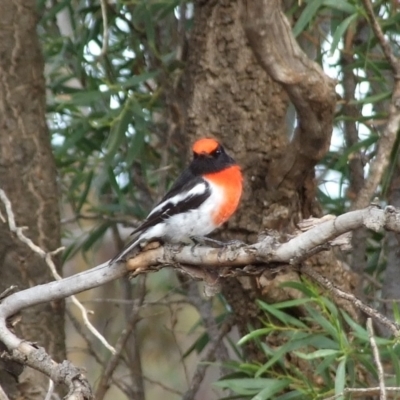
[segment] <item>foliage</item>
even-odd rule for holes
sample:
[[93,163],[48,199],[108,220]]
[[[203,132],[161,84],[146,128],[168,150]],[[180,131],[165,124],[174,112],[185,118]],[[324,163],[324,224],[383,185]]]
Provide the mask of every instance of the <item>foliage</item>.
[[[59,2],[39,0],[39,32],[45,54],[48,95],[48,116],[54,152],[59,173],[64,217],[64,235],[69,237],[69,246],[64,258],[91,251],[111,230],[120,242],[120,225],[135,225],[167,189],[185,159],[180,117],[176,112],[193,15],[193,4],[187,1],[173,0],[134,0],[107,2],[107,23],[105,27],[100,3],[92,0],[64,0]],[[355,160],[360,160],[362,172],[367,172],[376,152],[381,127],[385,121],[392,83],[389,68],[366,21],[365,11],[361,0],[310,0],[293,2],[287,11],[291,19],[294,33],[310,56],[318,60],[328,74],[337,80],[338,105],[331,149],[317,168],[319,187],[318,197],[324,212],[338,215],[347,210],[356,194],[353,190],[354,177],[350,165]],[[217,383],[217,387],[230,389],[244,398],[269,399],[323,398],[341,392],[343,388],[366,385],[367,379],[377,379],[366,330],[310,285],[291,283],[305,296],[293,301],[269,305],[260,301],[260,306],[265,312],[264,328],[250,332],[240,343],[256,342],[268,360],[265,364],[229,363],[235,374]],[[374,7],[389,41],[395,47],[400,29],[400,14],[394,1],[376,1]],[[379,281],[386,262],[385,249],[381,247],[382,235],[375,234],[368,241],[368,273]],[[378,342],[382,359],[392,365],[393,377],[387,383],[399,384],[398,346],[393,341],[380,338]],[[384,195],[395,173],[398,145],[391,156],[391,167],[380,184]],[[176,281],[158,278],[166,292],[171,290]],[[358,134],[356,138],[349,136],[349,124],[353,124]],[[376,295],[376,286],[367,287],[368,294]],[[349,78],[355,88],[348,87]]]
[[[107,5],[108,22],[105,27],[102,21],[100,4],[96,2],[71,0],[49,5],[45,2],[39,3],[42,16],[39,30],[44,48],[48,86],[48,114],[52,135],[52,143],[61,178],[63,198],[78,222],[87,219],[96,222],[84,240],[79,240],[65,256],[70,257],[78,250],[87,251],[101,238],[109,227],[120,221],[126,222],[134,216],[141,220],[157,199],[164,193],[175,173],[169,161],[172,136],[167,105],[168,96],[173,90],[181,71],[180,53],[184,44],[186,26],[190,21],[186,20],[186,6],[177,0],[120,2]],[[108,43],[104,42],[104,28],[108,33]]]
[[[184,67],[184,55],[191,23],[193,4],[176,0],[116,2],[107,6],[108,45],[103,55],[104,35],[100,4],[92,1],[72,0],[51,4],[39,0],[41,17],[39,31],[44,47],[48,85],[49,117],[53,146],[61,178],[64,200],[78,222],[89,218],[95,225],[64,255],[68,258],[80,250],[86,251],[103,236],[108,228],[118,222],[129,224],[133,217],[142,219],[157,199],[165,192],[184,159],[182,144],[174,134],[172,125],[176,124],[171,106],[175,99]],[[386,115],[386,104],[391,92],[391,82],[388,65],[377,47],[376,39],[365,23],[365,12],[360,0],[294,2],[288,13],[293,18],[293,33],[305,43],[305,49],[311,47],[328,74],[338,80],[337,92],[343,97],[345,72],[354,73],[355,89],[349,104],[356,109],[356,116],[349,115],[342,99],[339,103],[331,151],[317,168],[320,185],[319,199],[326,211],[337,215],[343,213],[354,195],[349,188],[350,177],[349,161],[355,158],[360,159],[365,170],[375,153],[380,126]],[[382,1],[376,6],[378,14],[386,16],[383,26],[390,40],[396,41],[400,20],[394,3]],[[346,136],[345,121],[354,122],[360,139],[351,143]],[[388,186],[392,168],[383,181],[383,191]],[[310,34],[315,34],[316,41],[307,41]]]
[[[283,285],[297,290],[300,298],[270,305],[259,300],[259,306],[264,312],[263,327],[252,331],[238,342],[241,346],[251,341],[255,342],[265,356],[265,363],[231,362],[228,366],[235,372],[216,383],[216,386],[231,390],[242,398],[261,400],[273,399],[277,400],[296,399],[322,399],[341,394],[345,388],[358,388],[378,386],[377,370],[372,352],[369,335],[363,324],[358,323],[326,297],[322,296],[319,290],[309,282],[288,282]],[[390,339],[375,337],[382,364],[390,366],[386,376],[386,386],[398,386],[400,382],[400,347],[397,339]]]

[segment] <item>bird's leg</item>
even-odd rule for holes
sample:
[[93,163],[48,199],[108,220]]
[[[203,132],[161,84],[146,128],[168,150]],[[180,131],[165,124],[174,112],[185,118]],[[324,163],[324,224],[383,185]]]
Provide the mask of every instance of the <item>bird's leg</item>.
[[197,245],[210,245],[211,247],[218,248],[230,246],[234,247],[238,247],[238,248],[246,245],[247,244],[242,241],[238,240],[230,240],[226,242],[219,241],[217,240],[202,236],[196,236],[192,237],[192,239],[196,244]]
[[225,244],[225,243],[220,241],[203,236],[194,236],[191,238],[196,245],[208,245],[215,248],[223,247]]

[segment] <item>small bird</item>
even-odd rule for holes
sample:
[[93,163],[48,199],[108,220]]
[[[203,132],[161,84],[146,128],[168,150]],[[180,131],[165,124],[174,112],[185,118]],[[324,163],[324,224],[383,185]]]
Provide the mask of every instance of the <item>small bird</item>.
[[225,151],[222,145],[216,140],[212,138],[201,138],[192,145],[193,158],[190,164],[177,179],[169,191],[153,209],[143,223],[132,232],[133,238],[120,253],[111,260],[110,264],[125,261],[127,256],[137,247],[158,239],[171,243],[183,243],[191,242],[190,238],[205,236],[226,222],[237,209],[242,192],[242,183],[243,179],[240,167],[236,163]]

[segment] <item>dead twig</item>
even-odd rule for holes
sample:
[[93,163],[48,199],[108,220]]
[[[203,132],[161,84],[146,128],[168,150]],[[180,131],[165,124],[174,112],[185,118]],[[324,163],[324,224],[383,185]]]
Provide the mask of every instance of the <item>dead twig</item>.
[[[227,246],[220,249],[206,247],[174,246],[168,245],[141,252],[136,258],[128,260],[125,264],[121,263],[110,266],[107,262],[94,268],[66,278],[30,288],[14,293],[3,299],[0,305],[0,339],[12,354],[13,358],[44,373],[57,383],[62,382],[66,383],[74,393],[91,393],[86,380],[77,369],[66,377],[62,374],[69,368],[76,368],[71,365],[55,364],[43,349],[38,349],[16,336],[7,326],[7,319],[21,310],[34,305],[64,298],[88,289],[96,287],[121,277],[126,274],[128,270],[136,274],[145,273],[172,265],[178,268],[181,264],[190,265],[199,270],[212,267],[214,272],[225,276],[229,271],[231,276],[245,274],[248,270],[247,266],[252,264],[252,272],[258,269],[260,273],[265,269],[280,263],[293,264],[311,254],[315,254],[315,248],[326,249],[326,243],[333,244],[336,237],[363,226],[375,230],[385,229],[400,232],[400,212],[388,205],[384,210],[374,207],[350,212],[337,217],[333,217],[303,232],[299,232],[286,243],[281,243],[273,236],[266,236],[258,243],[248,246]],[[312,270],[304,266],[301,272],[306,273],[335,295],[350,301],[358,308],[387,327],[397,337],[400,333],[399,327],[377,311],[366,305],[352,295],[334,287],[332,283]],[[196,387],[197,383],[192,380],[192,386]],[[196,379],[202,374],[200,369]]]
[[393,71],[395,79],[398,80],[400,79],[400,65],[399,60],[394,54],[390,45],[385,38],[384,34],[380,25],[378,22],[374,12],[372,4],[370,0],[362,0],[365,9],[370,23],[375,35],[379,42],[383,52]]
[[145,290],[142,290],[139,297],[135,302],[133,306],[125,328],[118,339],[115,347],[116,349],[116,353],[112,355],[105,368],[100,378],[99,383],[95,395],[95,400],[102,400],[104,397],[109,387],[109,383],[122,355],[123,350],[124,350],[129,338],[137,323],[140,317],[139,313],[140,309],[145,297]]
[[[360,397],[365,398],[365,396],[369,396],[378,395],[380,392],[380,387],[372,387],[368,388],[348,388],[344,389],[344,391],[338,394],[324,399],[325,400],[335,400],[347,394],[353,394],[352,398]],[[394,392],[392,393],[400,392],[400,387],[386,387],[386,391],[389,392]]]
[[[11,203],[6,194],[1,188],[0,191],[0,199],[3,203],[5,207],[10,231],[15,233],[20,241],[24,243],[35,253],[44,259],[55,280],[61,280],[62,278],[58,273],[52,258],[55,255],[64,250],[64,248],[62,247],[52,252],[46,252],[41,248],[35,244],[34,244],[32,240],[25,236],[23,232],[25,228],[16,226],[15,219]],[[110,352],[114,354],[115,350],[91,323],[88,317],[88,311],[75,296],[71,296],[71,301],[80,309],[84,323],[89,330]]]
[[389,329],[394,336],[400,336],[400,326],[383,315],[376,310],[369,306],[364,303],[352,294],[346,292],[338,288],[330,281],[326,278],[321,275],[317,272],[310,266],[305,265],[301,267],[301,272],[304,273],[318,283],[335,296],[349,301],[357,308]]
[[380,391],[379,396],[380,400],[386,400],[387,398],[386,394],[386,390],[384,378],[384,373],[382,365],[380,358],[379,351],[375,340],[374,335],[373,327],[371,318],[368,318],[366,324],[370,342],[373,354],[375,364],[377,368],[378,376]]
[[374,194],[389,163],[390,159],[390,155],[392,151],[400,125],[400,60],[394,54],[390,45],[386,39],[374,13],[372,5],[370,0],[363,0],[364,7],[373,31],[378,40],[383,52],[393,71],[394,81],[394,86],[390,104],[387,122],[385,126],[381,131],[376,154],[373,160],[370,164],[370,168],[368,177],[365,181],[363,187],[359,192],[355,200],[352,205],[352,209],[358,209],[366,206]]
[[182,400],[193,400],[204,378],[206,372],[209,366],[209,363],[215,361],[215,354],[216,350],[220,345],[220,343],[223,339],[230,331],[233,325],[233,321],[229,320],[224,323],[221,327],[219,335],[209,348],[207,353],[205,357],[200,361],[194,374],[189,388],[185,393],[182,398]]
[[9,400],[8,396],[6,394],[1,386],[0,387],[0,400]]

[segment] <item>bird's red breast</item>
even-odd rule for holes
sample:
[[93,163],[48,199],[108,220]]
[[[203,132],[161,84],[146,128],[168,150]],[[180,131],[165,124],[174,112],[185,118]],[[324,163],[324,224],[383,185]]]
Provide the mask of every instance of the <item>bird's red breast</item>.
[[219,226],[226,222],[235,211],[237,209],[242,192],[242,183],[243,179],[240,167],[237,164],[226,168],[221,171],[214,173],[205,174],[204,178],[219,187],[223,192],[223,201],[219,208],[216,209],[213,216],[213,219],[216,225]]

